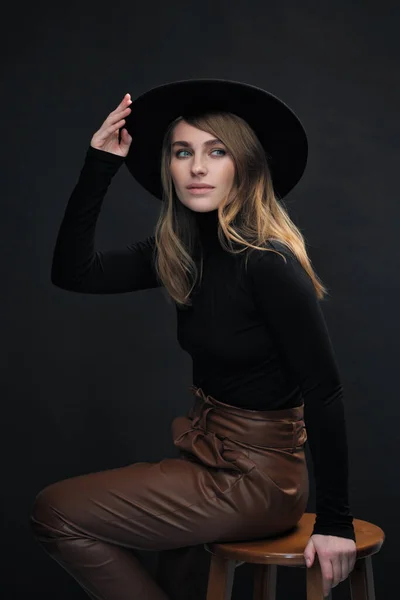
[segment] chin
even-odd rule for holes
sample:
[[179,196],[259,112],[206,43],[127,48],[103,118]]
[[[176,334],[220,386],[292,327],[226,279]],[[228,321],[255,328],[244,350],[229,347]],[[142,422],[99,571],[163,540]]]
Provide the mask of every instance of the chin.
[[218,203],[210,202],[205,199],[199,198],[191,199],[185,199],[185,201],[180,200],[186,207],[195,212],[207,212],[218,209]]

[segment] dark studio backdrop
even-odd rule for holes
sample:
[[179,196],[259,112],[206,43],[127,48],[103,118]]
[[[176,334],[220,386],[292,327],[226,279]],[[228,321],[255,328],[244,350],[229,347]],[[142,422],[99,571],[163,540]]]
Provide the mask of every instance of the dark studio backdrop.
[[[340,368],[345,395],[350,461],[350,498],[354,516],[379,524],[388,536],[380,553],[373,558],[377,598],[384,598],[388,590],[397,586],[397,538],[400,534],[398,507],[400,492],[397,458],[400,405],[398,400],[399,276],[398,226],[400,215],[396,177],[399,171],[399,86],[398,5],[394,2],[241,2],[205,0],[201,3],[159,2],[67,3],[30,3],[10,5],[7,22],[3,21],[1,82],[2,154],[1,200],[2,344],[1,486],[2,522],[1,597],[7,600],[34,598],[63,600],[87,597],[78,585],[34,542],[28,519],[36,494],[49,483],[72,476],[175,455],[169,423],[192,403],[190,358],[177,346],[175,312],[158,289],[128,294],[96,296],[62,291],[51,284],[50,271],[53,248],[66,204],[79,175],[91,137],[128,91],[133,98],[151,87],[174,80],[196,77],[213,77],[240,80],[267,89],[283,99],[298,113],[308,132],[310,148],[308,167],[302,180],[285,201],[292,218],[305,235],[313,265],[332,295],[322,305]],[[152,234],[160,203],[141,189],[123,165],[112,182],[98,222],[96,249],[114,249]],[[279,570],[277,598],[304,598],[305,570]],[[251,571],[246,565],[236,571],[233,600],[251,596]],[[337,598],[348,598],[348,581],[333,590]],[[142,558],[152,568],[155,558],[150,552]],[[314,510],[313,477],[308,510]]]

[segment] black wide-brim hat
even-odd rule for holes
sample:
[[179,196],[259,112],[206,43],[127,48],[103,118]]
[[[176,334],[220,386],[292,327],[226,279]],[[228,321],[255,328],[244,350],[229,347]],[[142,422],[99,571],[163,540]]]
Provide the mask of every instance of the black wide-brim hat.
[[163,139],[169,124],[180,116],[184,117],[213,110],[218,110],[230,112],[243,118],[254,131],[265,151],[271,172],[274,190],[278,198],[282,198],[290,192],[299,181],[306,167],[308,152],[308,144],[305,130],[296,114],[281,100],[272,94],[255,86],[235,81],[215,79],[192,79],[168,83],[151,89],[133,100],[130,106],[131,112],[126,118],[125,127],[133,139],[125,163],[132,176],[148,191],[159,199],[163,199],[161,177],[161,158]]

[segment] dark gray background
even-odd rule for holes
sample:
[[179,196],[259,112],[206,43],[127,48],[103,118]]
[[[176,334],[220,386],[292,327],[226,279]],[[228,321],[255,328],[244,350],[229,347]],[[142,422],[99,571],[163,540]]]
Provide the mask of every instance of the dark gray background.
[[[190,405],[191,359],[178,347],[175,336],[175,312],[158,289],[120,295],[91,296],[63,291],[50,284],[51,255],[66,204],[78,177],[91,136],[128,91],[133,98],[149,88],[173,80],[195,77],[217,77],[244,81],[267,89],[287,102],[298,113],[308,132],[310,148],[309,163],[303,179],[286,200],[292,218],[305,235],[315,269],[330,290],[332,296],[322,305],[342,374],[349,436],[351,507],[355,516],[382,526],[387,537],[381,552],[373,558],[377,598],[385,598],[385,590],[397,586],[395,535],[399,536],[398,426],[400,413],[398,397],[399,277],[398,226],[400,215],[396,177],[399,171],[399,15],[395,2],[241,2],[205,0],[201,3],[180,2],[110,3],[14,4],[3,23],[1,76],[2,158],[1,246],[2,270],[1,319],[2,359],[1,478],[2,526],[1,596],[8,599],[34,597],[63,600],[87,597],[77,584],[35,543],[27,522],[36,493],[44,486],[59,479],[145,460],[158,460],[173,453],[169,422]],[[98,224],[96,246],[100,249],[116,248],[152,234],[160,203],[140,189],[123,166],[111,184]],[[304,570],[280,570],[277,597],[304,598]],[[250,595],[250,570],[245,566],[237,570],[233,599]],[[348,598],[347,581],[334,590],[335,597]],[[147,553],[142,559],[152,565],[154,557]],[[312,490],[308,510],[315,510]]]

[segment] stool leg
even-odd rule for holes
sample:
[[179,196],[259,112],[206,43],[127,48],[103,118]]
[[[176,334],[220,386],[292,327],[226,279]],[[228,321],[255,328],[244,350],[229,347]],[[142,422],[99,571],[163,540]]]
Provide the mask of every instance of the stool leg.
[[254,564],[253,567],[254,571],[253,588],[253,600],[276,600],[277,565]]
[[375,600],[375,594],[373,573],[372,560],[372,556],[367,557],[362,559],[358,559],[355,564],[353,571],[350,574],[350,587],[352,600]]
[[210,566],[210,570],[208,582],[207,595],[206,600],[231,600],[235,568],[236,566],[236,561],[225,559],[217,555],[212,555]]
[[327,598],[330,600],[332,599],[332,591],[330,591],[328,597],[324,597],[323,592],[322,574],[320,564],[316,555],[313,564],[309,569],[308,567],[306,572],[307,588],[307,600],[324,600]]

